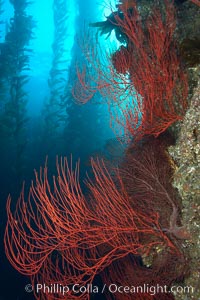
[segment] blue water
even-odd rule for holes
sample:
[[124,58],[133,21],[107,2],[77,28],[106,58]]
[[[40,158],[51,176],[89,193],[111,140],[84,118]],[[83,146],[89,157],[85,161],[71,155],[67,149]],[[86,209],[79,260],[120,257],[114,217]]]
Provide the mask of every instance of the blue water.
[[[28,80],[23,86],[24,97],[20,107],[20,117],[17,113],[19,106],[10,97],[15,97],[9,86],[10,82],[17,79],[12,72],[7,76],[4,69],[0,69],[0,74],[3,79],[2,97],[0,103],[0,145],[1,185],[0,196],[1,200],[0,209],[0,226],[2,230],[0,234],[1,245],[0,252],[4,253],[2,242],[6,219],[5,209],[7,196],[11,192],[13,207],[14,207],[23,183],[25,180],[27,190],[33,175],[33,170],[43,166],[48,155],[49,174],[55,174],[55,163],[56,155],[70,156],[72,154],[74,161],[81,159],[80,181],[89,167],[90,156],[120,155],[122,149],[113,131],[110,127],[110,118],[107,105],[101,95],[97,93],[94,102],[100,104],[93,104],[79,105],[75,103],[71,91],[76,79],[76,60],[80,60],[80,50],[76,39],[84,36],[84,30],[90,30],[88,23],[104,20],[110,13],[110,3],[113,7],[115,1],[102,2],[93,0],[83,1],[67,0],[68,13],[63,41],[63,51],[59,55],[62,62],[56,70],[61,70],[62,82],[59,86],[55,99],[63,99],[63,105],[60,117],[63,121],[60,121],[57,109],[51,102],[53,90],[50,89],[54,79],[51,75],[54,55],[52,47],[55,36],[53,5],[53,0],[36,0],[26,8],[26,16],[32,16],[35,26],[33,30],[33,37],[25,47],[32,52],[25,52],[29,58],[28,66],[20,75],[27,75]],[[16,300],[33,299],[32,295],[25,293],[24,288],[25,284],[29,283],[29,279],[19,275],[10,265],[3,254],[0,262],[3,266],[0,275],[0,282],[1,286],[0,299]],[[2,3],[2,9],[0,29],[0,42],[3,46],[8,35],[14,13],[12,2],[7,0]],[[102,49],[116,49],[118,45],[113,32],[106,41],[103,36],[100,40]]]

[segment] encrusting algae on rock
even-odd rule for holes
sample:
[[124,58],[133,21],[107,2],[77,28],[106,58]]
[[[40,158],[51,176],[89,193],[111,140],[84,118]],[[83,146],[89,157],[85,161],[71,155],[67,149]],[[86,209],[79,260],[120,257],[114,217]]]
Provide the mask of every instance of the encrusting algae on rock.
[[177,165],[174,176],[173,184],[177,188],[182,199],[183,208],[182,211],[182,222],[190,233],[191,239],[184,241],[185,250],[188,254],[190,261],[190,275],[185,279],[184,286],[191,286],[193,289],[193,293],[187,294],[176,294],[174,298],[184,300],[189,299],[193,299],[195,300],[200,299],[200,225],[200,180],[200,104],[200,80],[191,99],[190,107],[189,108],[182,123],[178,138],[177,139],[176,145],[169,148],[169,152]]

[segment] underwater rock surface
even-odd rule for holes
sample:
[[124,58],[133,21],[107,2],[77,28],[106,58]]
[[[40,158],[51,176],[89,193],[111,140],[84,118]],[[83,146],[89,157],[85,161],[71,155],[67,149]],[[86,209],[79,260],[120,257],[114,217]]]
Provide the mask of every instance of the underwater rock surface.
[[176,299],[186,300],[186,299],[193,299],[195,300],[200,299],[200,291],[199,287],[200,277],[199,266],[200,258],[200,225],[199,223],[200,209],[200,134],[200,79],[192,97],[189,109],[187,111],[180,130],[176,145],[169,148],[169,152],[177,166],[175,171],[173,184],[177,188],[182,199],[183,208],[182,211],[182,222],[187,228],[191,235],[191,239],[187,241],[184,241],[184,245],[188,254],[190,261],[190,273],[189,277],[185,279],[184,286],[192,286],[194,289],[194,293],[191,293],[189,298],[187,294],[177,294]]

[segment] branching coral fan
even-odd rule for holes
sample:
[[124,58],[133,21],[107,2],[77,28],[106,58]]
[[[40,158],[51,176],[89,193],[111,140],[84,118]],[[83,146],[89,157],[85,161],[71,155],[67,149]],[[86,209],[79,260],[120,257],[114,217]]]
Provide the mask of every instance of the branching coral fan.
[[[64,158],[57,166],[58,176],[53,178],[53,189],[51,189],[47,173],[47,167],[35,174],[36,180],[31,186],[28,201],[25,201],[23,191],[18,201],[15,213],[11,214],[9,197],[7,206],[8,222],[5,234],[5,247],[7,256],[13,266],[21,273],[30,276],[33,282],[43,282],[50,284],[58,282],[70,286],[76,283],[83,285],[92,283],[96,274],[100,273],[114,262],[131,255],[145,257],[154,252],[151,270],[140,266],[136,267],[131,278],[135,279],[134,283],[150,282],[147,276],[151,275],[150,283],[170,284],[174,280],[185,274],[185,262],[184,255],[178,247],[179,242],[177,238],[185,238],[185,236],[177,236],[170,228],[170,216],[173,211],[173,206],[179,207],[172,188],[168,181],[170,174],[168,164],[162,159],[166,156],[161,156],[163,168],[159,169],[161,161],[155,159],[156,154],[149,149],[143,152],[142,159],[127,156],[127,167],[124,166],[122,170],[112,170],[113,178],[109,173],[103,161],[91,161],[94,176],[94,180],[87,179],[86,184],[88,188],[87,201],[79,185],[79,168],[78,163],[74,171]],[[170,260],[174,259],[170,276],[164,271]],[[72,299],[78,299],[71,289],[68,295]],[[89,294],[83,294],[77,296],[81,299],[89,299]],[[53,299],[60,299],[60,295],[52,295]],[[36,294],[37,300],[42,298]],[[169,216],[163,218],[164,214]],[[118,280],[123,280],[120,276]],[[42,297],[46,299],[44,293]],[[47,299],[51,299],[50,294]]]
[[[183,239],[189,239],[190,235],[181,223],[180,215],[181,205],[179,197],[171,184],[173,169],[166,150],[166,139],[152,137],[159,135],[173,123],[181,118],[186,107],[187,79],[179,61],[173,36],[175,28],[174,11],[170,1],[164,0],[166,11],[164,15],[156,8],[146,21],[144,25],[134,3],[134,9],[123,11],[123,19],[116,14],[114,26],[118,26],[127,43],[112,55],[112,65],[108,71],[99,69],[100,65],[95,66],[96,84],[88,89],[87,72],[79,73],[79,85],[74,91],[74,95],[87,101],[99,90],[104,96],[107,91],[117,105],[120,101],[120,95],[126,91],[120,87],[122,82],[132,98],[132,105],[120,110],[123,119],[117,118],[117,122],[124,126],[126,133],[139,140],[138,144],[130,145],[120,166],[109,171],[103,160],[90,159],[94,178],[85,180],[87,194],[83,193],[79,181],[79,163],[72,169],[72,160],[69,164],[66,158],[57,161],[57,174],[52,180],[48,178],[47,165],[40,173],[35,172],[35,181],[31,185],[27,201],[23,190],[18,200],[15,212],[11,211],[11,197],[8,198],[7,207],[8,220],[4,239],[6,255],[11,263],[20,273],[30,276],[33,285],[40,282],[50,285],[56,283],[70,287],[65,296],[69,299],[91,299],[88,293],[75,293],[72,286],[76,283],[83,287],[93,282],[97,273],[107,285],[117,281],[121,285],[165,285],[169,288],[172,283],[182,280],[187,273],[187,262],[181,244]],[[133,295],[116,294],[114,299],[155,299],[173,299],[173,295],[168,293],[153,295],[148,292],[144,294],[139,292]],[[62,295],[58,292],[46,294],[43,290],[40,294],[35,291],[35,299],[63,299]],[[112,295],[107,294],[107,299],[112,299]]]
[[[187,76],[184,70],[179,57],[174,36],[176,24],[174,4],[170,1],[164,0],[165,8],[162,12],[156,6],[144,22],[134,0],[132,5],[134,8],[122,10],[123,17],[118,13],[113,12],[113,18],[112,25],[116,27],[118,31],[120,30],[126,42],[126,46],[122,46],[115,52],[111,55],[110,64],[107,68],[103,67],[103,62],[101,58],[97,59],[97,54],[95,49],[91,50],[91,57],[88,56],[89,51],[85,51],[88,60],[92,70],[92,75],[89,77],[87,68],[87,73],[78,71],[79,84],[74,87],[74,95],[76,99],[82,102],[88,101],[98,90],[108,101],[110,106],[118,104],[116,114],[110,109],[112,118],[124,128],[126,134],[137,139],[142,139],[143,136],[150,134],[156,136],[163,132],[172,124],[183,117],[187,106],[187,95],[188,91]],[[132,102],[124,107],[120,105],[122,93]]]

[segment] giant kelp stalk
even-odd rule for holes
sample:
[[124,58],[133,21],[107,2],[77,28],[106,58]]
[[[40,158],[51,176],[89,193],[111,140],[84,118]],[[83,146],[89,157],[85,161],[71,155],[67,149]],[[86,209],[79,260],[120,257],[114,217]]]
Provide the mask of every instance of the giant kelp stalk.
[[[83,2],[79,1],[77,3],[76,8],[80,13],[76,15],[74,25],[76,29],[76,37],[71,52],[72,56],[68,70],[68,81],[66,85],[65,94],[63,98],[67,114],[66,125],[65,124],[63,143],[65,156],[73,153],[73,157],[77,159],[80,158],[83,164],[88,162],[91,153],[93,154],[102,151],[106,138],[112,136],[112,132],[108,130],[109,122],[109,115],[105,113],[106,107],[94,104],[91,102],[86,105],[77,105],[73,99],[71,88],[77,77],[75,68],[77,60],[84,65],[85,63],[85,59],[80,51],[79,43],[80,39],[78,37],[82,36],[83,23],[87,13],[87,19],[90,15],[94,16],[96,12],[94,0],[89,0],[90,4],[87,5],[90,7],[89,11]],[[82,150],[77,152],[77,149],[81,149]]]
[[[114,103],[116,106],[116,114],[110,108],[112,119],[125,129],[125,134],[139,140],[144,136],[149,134],[157,136],[164,131],[172,124],[183,117],[187,104],[187,77],[181,64],[174,36],[176,24],[175,19],[175,9],[171,1],[164,0],[164,9],[155,7],[150,15],[144,20],[138,10],[135,1],[132,1],[132,8],[115,11],[107,19],[106,24],[110,22],[120,38],[125,43],[117,51],[110,55],[110,64],[105,69],[101,64],[101,58],[97,59],[98,55],[95,44],[91,45],[95,48],[90,51],[85,51],[90,65],[83,71],[78,70],[78,82],[74,89],[74,94],[75,98],[82,102],[87,102],[98,90],[109,102],[109,108]],[[122,94],[129,99],[129,103],[122,106],[120,105],[123,98]],[[93,26],[100,26],[101,33],[107,32],[102,24],[94,23]],[[90,72],[94,78],[93,84],[89,84]]]
[[[113,169],[111,174],[103,161],[91,159],[91,163],[94,179],[86,179],[86,185],[88,189],[87,198],[82,192],[79,182],[79,164],[73,169],[66,158],[57,163],[57,176],[53,177],[53,185],[50,184],[46,167],[35,173],[35,182],[31,185],[27,202],[23,190],[17,203],[16,210],[13,214],[10,206],[11,200],[9,196],[7,207],[8,221],[5,234],[5,251],[10,262],[20,273],[30,276],[33,284],[44,281],[46,285],[57,283],[71,287],[66,295],[72,299],[89,299],[90,295],[86,293],[75,293],[72,286],[76,283],[85,286],[93,282],[95,275],[103,271],[113,263],[125,259],[124,264],[128,255],[145,258],[152,254],[151,263],[151,268],[133,265],[135,269],[131,274],[133,280],[130,284],[145,283],[153,284],[157,283],[169,285],[180,277],[182,278],[186,272],[184,255],[178,239],[188,238],[185,228],[181,227],[178,213],[179,205],[174,191],[169,181],[171,174],[167,156],[163,153],[157,162],[157,155],[162,153],[162,145],[157,141],[154,146],[161,151],[153,152],[153,146],[143,151],[142,159],[128,155],[123,169]],[[42,293],[35,293],[36,299],[62,299],[62,295],[58,293],[48,294]],[[161,219],[165,213],[167,218]],[[167,266],[171,276],[166,271]],[[123,278],[117,278],[123,282]]]
[[5,35],[5,31],[3,27],[4,24],[5,26],[5,23],[2,18],[4,12],[3,7],[4,1],[2,0],[0,0],[0,41],[1,39],[0,48],[0,137],[3,130],[3,125],[1,119],[3,117],[4,113],[4,108],[6,99],[5,98],[5,90],[6,84],[5,79],[5,68],[4,70],[5,65],[4,56],[3,58],[2,52],[5,46],[4,35]]
[[48,151],[54,147],[55,147],[55,139],[57,139],[63,128],[63,125],[65,121],[65,109],[62,105],[62,98],[66,84],[67,71],[66,66],[67,63],[66,58],[66,43],[67,35],[69,34],[67,25],[68,13],[67,2],[62,0],[54,0],[53,4],[54,22],[54,38],[52,46],[53,53],[52,66],[50,72],[50,77],[48,82],[50,90],[50,97],[45,105],[43,115],[45,123],[44,134],[47,143]]
[[[0,116],[1,116],[3,112],[4,100],[5,100],[3,96],[4,79],[4,75],[2,71],[3,69],[3,62],[1,58],[0,61]],[[0,19],[0,39],[4,38],[2,37],[3,29],[2,31],[2,26],[4,23],[2,19]],[[4,1],[0,0],[0,18],[2,17],[3,11],[3,2]],[[2,41],[0,44],[0,48],[1,50],[4,44]],[[0,126],[0,133],[1,131],[1,125]],[[0,123],[1,124],[1,121]]]
[[[3,8],[3,2],[4,4],[3,0],[0,0],[0,17],[2,15],[3,11],[2,6]],[[1,20],[0,21],[0,26],[3,24],[5,23]],[[1,34],[2,30],[0,28],[0,38],[2,38]]]
[[18,179],[20,180],[24,164],[23,162],[24,158],[24,153],[27,142],[27,135],[25,127],[27,122],[26,108],[27,100],[27,95],[25,91],[25,85],[29,79],[27,72],[29,69],[29,58],[31,50],[28,47],[30,40],[32,37],[33,21],[31,16],[27,15],[26,9],[30,3],[26,0],[17,0],[13,1],[10,1],[14,8],[14,15],[10,20],[10,24],[9,29],[5,37],[5,41],[2,46],[0,58],[2,68],[1,70],[4,81],[4,86],[6,89],[4,101],[4,111],[1,117],[1,145],[5,147],[7,155],[9,155],[8,161],[11,161],[12,167],[11,167]]

